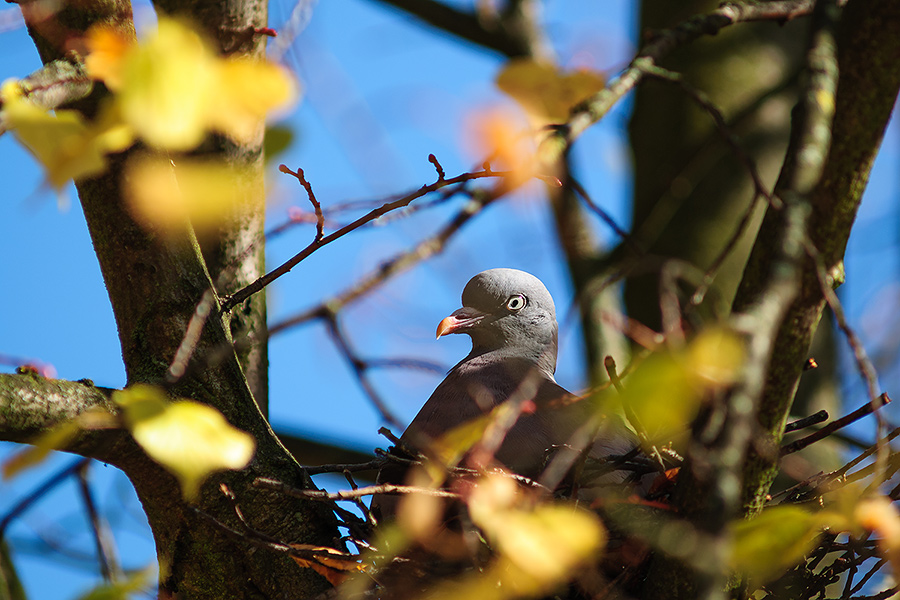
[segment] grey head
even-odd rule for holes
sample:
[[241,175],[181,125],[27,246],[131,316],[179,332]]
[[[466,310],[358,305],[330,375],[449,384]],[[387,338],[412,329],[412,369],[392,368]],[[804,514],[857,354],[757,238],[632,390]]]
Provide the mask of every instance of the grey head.
[[546,373],[551,379],[556,367],[557,347],[557,324],[553,299],[542,282],[527,272],[506,268],[496,268],[479,273],[468,282],[462,294],[462,307],[440,322],[436,336],[459,333],[469,335],[474,347],[463,363],[477,357],[488,355],[499,360],[523,360],[533,364]]

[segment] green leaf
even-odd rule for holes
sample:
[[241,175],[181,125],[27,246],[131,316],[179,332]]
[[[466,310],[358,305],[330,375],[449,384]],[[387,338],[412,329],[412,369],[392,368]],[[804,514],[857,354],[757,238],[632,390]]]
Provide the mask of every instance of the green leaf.
[[760,581],[771,580],[797,563],[813,548],[824,524],[820,515],[809,512],[797,506],[776,506],[765,510],[753,520],[739,520],[732,523],[731,528],[733,539],[731,566],[734,570],[744,574],[753,580]]
[[152,567],[148,567],[132,574],[124,580],[100,585],[80,596],[78,600],[127,600],[136,594],[147,591],[153,571]]

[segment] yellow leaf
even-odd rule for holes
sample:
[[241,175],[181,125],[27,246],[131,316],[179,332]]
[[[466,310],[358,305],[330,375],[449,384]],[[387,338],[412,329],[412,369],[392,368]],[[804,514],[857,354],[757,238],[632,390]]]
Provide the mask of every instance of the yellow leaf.
[[169,401],[163,390],[147,385],[136,385],[124,390],[115,392],[113,398],[123,409],[126,423],[134,438],[149,456],[176,476],[186,499],[191,500],[197,496],[201,482],[213,472],[225,469],[241,469],[249,463],[255,451],[255,442],[251,436],[231,426],[219,411],[209,406],[188,400]]
[[31,445],[13,455],[3,462],[3,479],[10,479],[25,470],[39,464],[45,460],[51,451],[65,447],[76,437],[81,430],[76,421],[70,421],[62,424],[48,432],[43,434],[33,441]]
[[247,170],[218,162],[184,158],[175,163],[169,160],[151,156],[140,156],[130,161],[126,167],[126,199],[133,214],[137,220],[151,228],[168,229],[177,228],[189,221],[198,231],[210,230],[234,217],[243,210],[252,209],[246,202],[259,200],[260,196],[252,187],[263,184]]
[[177,21],[160,17],[156,33],[126,54],[121,66],[121,74],[117,97],[123,116],[146,142],[153,146],[175,150],[187,150],[195,147],[203,140],[215,91],[217,65],[215,56],[207,42],[191,29]]
[[134,140],[129,128],[117,120],[114,113],[108,109],[103,111],[97,124],[89,124],[74,110],[59,110],[52,114],[36,106],[22,96],[21,87],[16,83],[8,80],[0,90],[6,122],[20,142],[32,152],[45,168],[49,182],[58,190],[70,179],[76,180],[98,175],[107,169],[107,153],[126,149]]
[[594,558],[605,543],[605,531],[596,515],[576,508],[570,504],[544,503],[533,507],[523,501],[514,482],[508,478],[493,475],[482,478],[469,499],[470,514],[473,520],[485,533],[498,555],[497,571],[500,575],[500,583],[506,590],[505,595],[538,594],[549,591],[572,576],[579,565]]
[[121,35],[106,28],[92,30],[88,37],[89,55],[87,60],[90,74],[101,79],[114,91],[123,117],[149,145],[172,150],[188,150],[196,147],[210,130],[218,131],[241,141],[250,141],[261,128],[266,113],[289,102],[296,96],[294,83],[284,70],[271,63],[240,58],[220,58],[208,41],[183,22],[164,17],[159,19],[157,30],[139,44],[132,44]]
[[240,58],[226,60],[221,64],[217,88],[209,114],[211,127],[229,135],[239,141],[249,142],[262,130],[263,120],[268,112],[291,102],[295,96],[295,87],[282,68],[263,61]]
[[78,600],[126,600],[140,593],[146,594],[151,586],[151,580],[155,568],[148,567],[129,575],[125,580],[102,584],[80,596]]
[[859,501],[855,509],[855,517],[860,526],[867,530],[877,533],[878,537],[877,544],[882,555],[889,560],[894,571],[895,575],[900,574],[900,514],[895,504],[889,499],[883,496],[878,496]]
[[764,582],[772,579],[799,562],[814,546],[824,524],[822,518],[797,506],[776,506],[765,510],[753,520],[739,520],[732,523],[731,528],[733,539],[731,565],[734,570],[742,573],[756,581]]
[[572,107],[603,89],[605,81],[602,75],[591,71],[581,70],[570,72],[563,72],[555,65],[529,58],[522,58],[509,61],[496,78],[496,84],[501,90],[521,104],[531,117],[541,125],[566,121]]
[[88,73],[92,78],[102,80],[110,90],[118,90],[122,85],[122,69],[125,58],[135,45],[134,32],[128,33],[119,28],[104,24],[93,26],[87,33],[85,41],[88,53],[85,59],[85,66]]
[[717,328],[711,328],[701,332],[690,343],[686,351],[688,368],[697,376],[702,385],[713,387],[726,386],[734,382],[744,361],[744,348],[739,339],[733,334],[723,329]]

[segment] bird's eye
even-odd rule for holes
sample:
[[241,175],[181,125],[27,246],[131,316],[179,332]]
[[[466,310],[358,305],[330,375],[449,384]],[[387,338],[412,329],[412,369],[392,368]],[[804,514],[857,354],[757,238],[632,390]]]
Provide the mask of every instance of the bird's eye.
[[518,311],[525,307],[527,303],[526,297],[522,295],[513,295],[507,300],[506,304],[506,308],[511,311]]

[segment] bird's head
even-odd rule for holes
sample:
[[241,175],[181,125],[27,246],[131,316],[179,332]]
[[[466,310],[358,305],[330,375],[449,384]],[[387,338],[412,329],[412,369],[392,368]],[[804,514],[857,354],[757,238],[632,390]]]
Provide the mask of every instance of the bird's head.
[[463,333],[472,337],[473,350],[470,356],[480,355],[489,352],[498,352],[537,363],[551,374],[555,371],[557,348],[557,324],[553,299],[541,281],[532,275],[523,271],[506,268],[496,268],[479,273],[468,282],[462,294],[462,307],[441,321],[437,329],[437,337],[450,334]]

